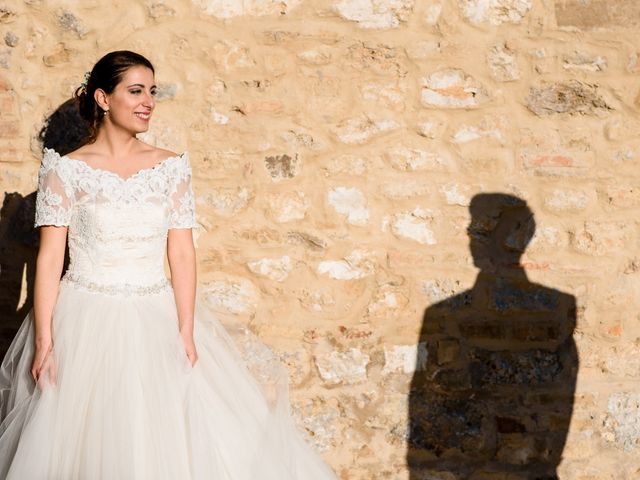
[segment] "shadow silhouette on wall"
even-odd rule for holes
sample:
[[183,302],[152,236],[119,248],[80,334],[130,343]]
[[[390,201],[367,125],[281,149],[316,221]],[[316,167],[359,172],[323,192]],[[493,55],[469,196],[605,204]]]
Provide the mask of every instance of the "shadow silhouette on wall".
[[[20,325],[33,305],[33,294],[37,253],[39,244],[39,233],[34,227],[36,191],[24,196],[18,193],[5,193],[0,213],[0,358],[3,358]],[[43,147],[53,148],[62,155],[69,153],[84,144],[89,132],[85,122],[79,115],[77,105],[74,99],[69,99],[58,107],[45,121],[39,133],[39,139]],[[68,251],[65,255],[65,270],[68,263]],[[23,284],[26,284],[26,292],[23,293]]]
[[476,194],[470,205],[471,219],[468,232],[474,264],[480,271],[472,288],[428,307],[425,313],[419,340],[426,347],[427,359],[424,369],[416,370],[411,385],[409,400],[409,430],[407,461],[411,480],[438,478],[473,479],[545,480],[556,479],[572,413],[578,361],[577,352],[572,336],[576,320],[576,304],[574,296],[529,281],[519,260],[535,230],[535,217],[524,201],[516,197],[499,193]]

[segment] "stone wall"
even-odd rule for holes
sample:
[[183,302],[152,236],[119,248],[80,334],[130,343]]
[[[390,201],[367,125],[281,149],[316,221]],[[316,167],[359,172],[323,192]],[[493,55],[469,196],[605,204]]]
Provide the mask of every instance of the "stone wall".
[[[5,193],[0,225],[4,310],[28,304],[35,240],[28,226],[41,148],[38,135],[45,118],[68,99],[92,64],[108,50],[131,49],[148,56],[157,68],[158,104],[146,141],[176,151],[189,150],[194,171],[199,225],[197,232],[199,288],[220,311],[233,314],[251,327],[289,367],[296,418],[342,479],[498,479],[551,478],[553,469],[565,480],[630,479],[640,476],[640,325],[640,254],[638,250],[640,202],[640,5],[634,0],[113,0],[0,0],[0,186]],[[507,235],[499,233],[514,203],[534,214],[514,220]],[[499,203],[473,214],[474,199],[499,198]],[[5,344],[23,311],[5,324]],[[410,430],[408,418],[421,412]],[[413,448],[415,465],[406,466]]]

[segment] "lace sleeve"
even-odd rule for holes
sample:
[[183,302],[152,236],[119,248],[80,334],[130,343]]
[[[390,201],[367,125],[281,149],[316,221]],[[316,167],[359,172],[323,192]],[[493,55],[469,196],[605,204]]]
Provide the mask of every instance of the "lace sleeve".
[[192,186],[192,173],[188,155],[185,151],[182,155],[177,169],[173,170],[172,187],[170,194],[171,212],[170,210],[169,228],[193,228],[196,226],[195,211],[195,201]]
[[37,227],[44,225],[63,226],[68,226],[71,216],[72,209],[74,202],[74,194],[73,189],[61,174],[62,168],[60,168],[60,157],[55,151],[45,148],[38,176],[38,187],[36,197],[35,221],[34,226]]

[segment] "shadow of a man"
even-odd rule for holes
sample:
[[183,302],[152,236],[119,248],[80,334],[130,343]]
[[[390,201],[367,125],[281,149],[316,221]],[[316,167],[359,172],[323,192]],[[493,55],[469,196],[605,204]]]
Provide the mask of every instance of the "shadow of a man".
[[470,205],[471,220],[468,231],[474,263],[480,270],[473,288],[428,307],[425,313],[419,341],[425,343],[427,351],[426,368],[413,374],[409,399],[409,431],[407,460],[411,480],[422,480],[434,478],[534,480],[555,479],[571,419],[578,363],[577,351],[572,336],[576,320],[576,302],[573,296],[529,281],[519,260],[535,230],[534,215],[523,200],[505,193],[476,194]]

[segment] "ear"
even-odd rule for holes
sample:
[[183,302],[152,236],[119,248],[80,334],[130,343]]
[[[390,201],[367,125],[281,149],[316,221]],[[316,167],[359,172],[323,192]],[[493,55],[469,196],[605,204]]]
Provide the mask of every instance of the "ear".
[[107,110],[109,109],[108,102],[108,97],[104,90],[97,88],[94,93],[94,98],[99,107],[103,110]]

